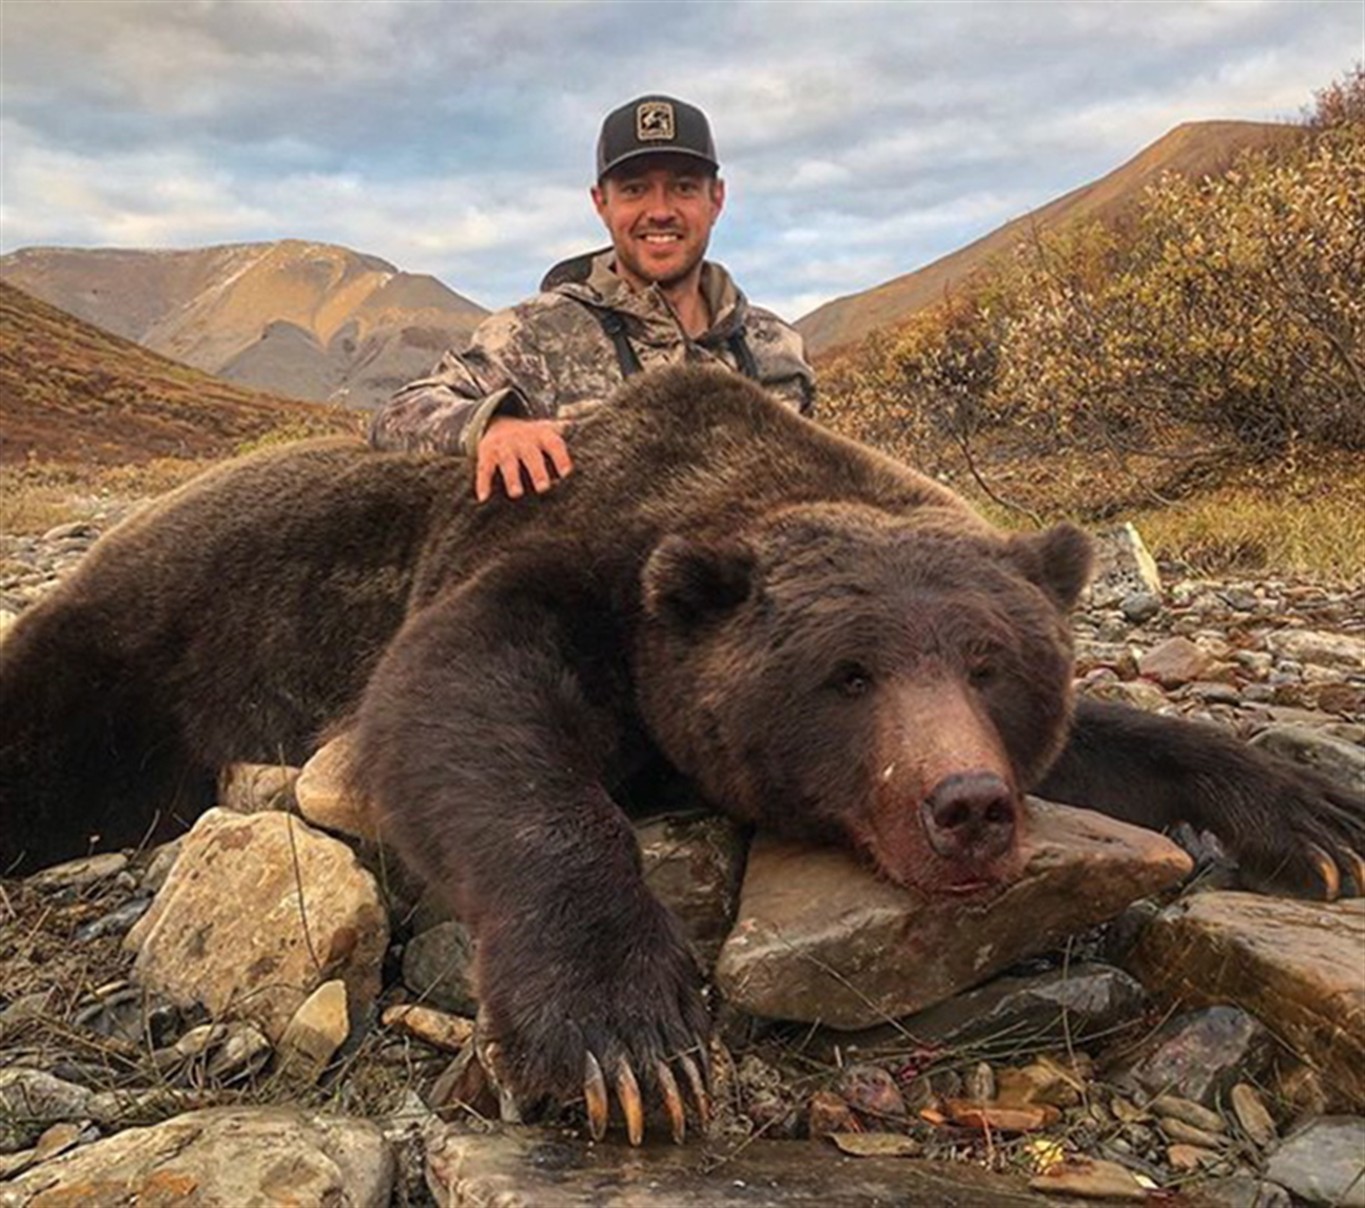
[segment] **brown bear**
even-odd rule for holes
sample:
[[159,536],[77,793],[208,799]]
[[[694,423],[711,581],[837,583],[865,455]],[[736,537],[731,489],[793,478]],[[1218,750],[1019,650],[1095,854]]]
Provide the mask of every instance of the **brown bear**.
[[341,440],[270,451],[205,475],[109,534],[62,587],[15,625],[0,666],[0,869],[39,864],[104,845],[128,845],[184,824],[210,801],[217,767],[232,760],[300,760],[322,730],[344,720],[356,733],[356,776],[403,856],[443,890],[477,934],[479,994],[502,1081],[521,1096],[585,1094],[595,1132],[605,1123],[610,1080],[638,1139],[642,1082],[682,1129],[679,1076],[703,1102],[705,1078],[695,1059],[708,1023],[696,976],[672,917],[645,889],[622,791],[659,767],[692,779],[706,799],[747,824],[856,849],[888,879],[947,893],[982,891],[1011,877],[1025,790],[1158,827],[1182,819],[1220,834],[1251,875],[1319,895],[1364,888],[1365,798],[1210,729],[1089,701],[1073,704],[1067,614],[1087,580],[1088,542],[1073,526],[1006,536],[936,483],[790,413],[743,379],[714,370],[682,369],[635,380],[573,433],[576,472],[547,495],[475,505],[466,463],[443,456],[378,454]]

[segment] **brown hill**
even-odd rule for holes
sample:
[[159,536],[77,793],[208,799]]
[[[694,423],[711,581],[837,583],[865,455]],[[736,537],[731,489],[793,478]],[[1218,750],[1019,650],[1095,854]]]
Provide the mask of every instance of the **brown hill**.
[[1054,229],[1076,220],[1114,221],[1133,208],[1143,189],[1168,171],[1195,176],[1213,175],[1227,168],[1240,152],[1279,144],[1298,135],[1298,126],[1237,121],[1208,121],[1181,124],[1112,172],[1006,224],[970,244],[926,266],[862,292],[831,301],[796,321],[813,356],[823,354],[867,336],[874,330],[900,323],[917,311],[940,300],[948,290],[961,285],[991,258],[1013,247],[1035,229]]
[[142,463],[158,457],[198,458],[219,457],[234,452],[241,443],[281,429],[301,434],[358,431],[357,416],[337,409],[240,389],[97,328],[0,282],[0,464],[34,461],[111,465]]
[[241,384],[302,398],[373,407],[406,381],[428,372],[444,348],[462,344],[487,311],[428,276],[403,273],[384,260],[333,245],[288,240],[184,250],[25,248],[0,258],[0,278],[82,319],[180,361]]

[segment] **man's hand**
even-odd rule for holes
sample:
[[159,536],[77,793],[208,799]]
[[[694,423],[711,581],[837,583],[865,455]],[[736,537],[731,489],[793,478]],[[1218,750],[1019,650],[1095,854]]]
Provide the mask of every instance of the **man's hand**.
[[524,493],[522,470],[527,473],[536,492],[542,494],[572,471],[572,462],[563,435],[569,423],[561,420],[527,420],[504,416],[493,419],[486,428],[477,449],[476,498],[482,504],[492,495],[494,477],[500,470],[504,488],[509,498],[520,498]]

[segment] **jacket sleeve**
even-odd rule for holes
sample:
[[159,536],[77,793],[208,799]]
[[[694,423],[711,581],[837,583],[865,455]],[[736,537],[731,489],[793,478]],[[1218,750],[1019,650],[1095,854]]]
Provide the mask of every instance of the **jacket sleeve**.
[[815,401],[815,374],[806,357],[804,339],[797,330],[768,311],[752,307],[746,330],[760,373],[761,384],[791,408],[808,417],[813,416]]
[[369,427],[369,443],[381,451],[434,451],[473,455],[490,421],[497,416],[536,418],[554,415],[554,405],[541,374],[527,371],[540,363],[528,325],[515,310],[494,313],[479,326],[462,352],[446,351],[432,374],[407,384],[375,413]]

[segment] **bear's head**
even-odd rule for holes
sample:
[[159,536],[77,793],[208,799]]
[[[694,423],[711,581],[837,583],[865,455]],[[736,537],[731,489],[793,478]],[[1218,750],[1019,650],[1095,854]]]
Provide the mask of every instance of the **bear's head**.
[[1007,537],[951,511],[926,509],[901,519],[858,504],[791,506],[735,534],[668,535],[652,552],[643,571],[643,618],[636,661],[641,710],[662,751],[724,810],[779,834],[852,846],[893,882],[932,891],[964,892],[1007,880],[1016,873],[1022,793],[1043,775],[1065,740],[1071,709],[1072,648],[1066,615],[1087,581],[1089,540],[1069,524],[1034,535]]

